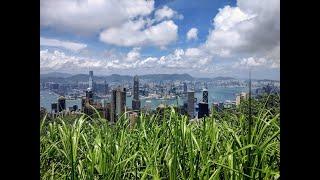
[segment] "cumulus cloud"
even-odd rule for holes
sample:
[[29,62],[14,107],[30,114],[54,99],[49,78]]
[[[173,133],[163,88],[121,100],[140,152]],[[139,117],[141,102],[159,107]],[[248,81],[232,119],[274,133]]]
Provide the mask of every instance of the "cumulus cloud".
[[40,0],[40,22],[41,26],[47,27],[51,27],[56,28],[63,31],[68,31],[80,33],[97,33],[102,29],[115,26],[119,26],[130,19],[141,16],[146,16],[150,14],[154,9],[154,0],[133,0],[80,0]]
[[[67,31],[81,35],[84,34],[99,34],[99,38],[102,42],[118,46],[134,47],[135,46],[158,46],[164,49],[166,45],[176,40],[178,36],[178,27],[171,19],[181,19],[184,17],[167,6],[163,6],[162,8],[155,11],[153,0],[93,0],[83,0],[79,1],[75,0],[42,0],[40,4],[41,27],[48,27],[57,29],[63,31]],[[154,11],[154,19],[151,19],[151,16]]]
[[140,56],[140,48],[136,48],[138,47],[134,48],[129,52],[128,53],[126,59],[126,61],[130,62],[134,62],[138,60],[139,60]]
[[246,58],[241,58],[239,62],[234,63],[233,68],[244,69],[261,68],[267,68],[271,69],[275,68],[279,68],[279,64],[271,60],[268,60],[263,57],[258,57],[260,58],[254,57],[250,57]]
[[119,70],[146,69],[150,68],[154,69],[161,71],[167,68],[172,69],[173,72],[179,68],[184,71],[191,71],[198,70],[206,68],[211,61],[208,57],[201,54],[198,49],[194,48],[190,48],[185,51],[182,49],[177,49],[171,53],[165,56],[161,56],[160,58],[151,56],[147,57],[142,57],[140,53],[140,48],[136,47],[131,50],[125,55],[119,54],[111,58],[107,57],[98,59],[99,58],[90,58],[72,55],[68,55],[68,54],[62,51],[58,50],[40,50],[40,68],[42,72],[55,71],[78,73],[82,73],[83,71],[87,71],[89,68],[98,72],[104,72],[112,70]]
[[[150,71],[165,72],[181,70],[185,72],[191,72],[211,74],[222,74],[240,72],[242,68],[254,67],[260,69],[264,68],[273,71],[280,67],[280,17],[279,0],[262,0],[257,2],[253,0],[238,0],[236,7],[226,6],[220,9],[217,15],[213,17],[212,26],[205,42],[196,47],[191,47],[184,49],[178,47],[172,52],[166,55],[159,57],[144,57],[140,51],[142,46],[156,46],[162,48],[178,39],[178,26],[171,20],[176,17],[177,13],[173,10],[165,6],[159,9],[154,12],[153,3],[147,4],[143,1],[139,1],[141,6],[131,6],[134,10],[130,11],[124,16],[116,14],[108,17],[118,19],[113,22],[102,22],[98,28],[101,32],[99,37],[102,42],[118,46],[134,47],[127,54],[117,55],[112,51],[113,59],[108,56],[104,59],[89,59],[80,57],[70,56],[58,51],[56,52],[43,51],[41,57],[41,68],[47,70],[51,68],[64,69],[75,67],[74,69],[83,69],[89,67],[93,67],[104,72],[112,70],[143,69],[150,69]],[[187,40],[197,39],[198,30],[192,27],[187,34]],[[89,6],[81,2],[75,7],[82,6]],[[113,3],[126,2],[126,0],[118,1],[109,1]],[[150,18],[153,11],[154,13],[154,19]],[[221,63],[222,61],[227,62],[228,59],[232,62],[225,63]],[[54,4],[60,2],[48,1]],[[83,22],[79,22],[75,28]],[[72,23],[65,27],[70,27]],[[85,26],[93,25],[89,23]],[[96,4],[100,1],[94,1]]]
[[225,6],[224,8],[220,9],[218,14],[214,17],[213,22],[214,29],[211,30],[204,46],[207,50],[219,56],[224,57],[254,56],[260,56],[267,59],[278,56],[278,60],[272,60],[275,61],[279,61],[279,53],[275,49],[280,45],[280,4],[279,0],[263,0],[259,1],[249,0],[238,0],[236,7]]
[[139,19],[137,20],[128,22],[119,27],[115,27],[104,30],[100,35],[100,40],[103,42],[119,46],[165,46],[170,43],[176,40],[178,36],[178,27],[172,20],[164,21],[155,25],[147,26],[147,21],[143,19]]
[[157,10],[154,15],[155,16],[155,20],[158,21],[172,19],[172,18],[183,19],[183,15],[179,14],[178,13],[167,6],[163,6],[162,8]]
[[82,73],[91,70],[93,70],[98,73],[103,74],[107,72],[113,72],[115,73],[119,71],[123,71],[137,67],[136,61],[137,63],[141,60],[134,61],[133,63],[127,61],[126,56],[119,56],[115,58],[91,58],[73,55],[71,55],[59,50],[54,50],[54,51],[46,49],[47,50],[40,50],[40,71],[43,73],[58,71],[59,72],[78,73]]
[[87,45],[82,43],[78,43],[69,41],[63,41],[55,39],[46,38],[42,37],[40,37],[40,46],[47,46],[58,47],[62,47],[66,49],[74,51],[78,51],[87,47]]
[[198,29],[196,28],[191,28],[187,33],[187,40],[196,39],[198,39],[198,35],[197,37],[198,33]]

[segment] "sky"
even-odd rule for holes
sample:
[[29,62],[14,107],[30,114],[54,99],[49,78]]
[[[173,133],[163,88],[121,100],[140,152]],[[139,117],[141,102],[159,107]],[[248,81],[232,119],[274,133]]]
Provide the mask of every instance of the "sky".
[[59,72],[72,74],[87,73],[92,69],[95,75],[108,75],[112,74],[135,75],[162,73],[187,73],[195,77],[208,77],[227,76],[239,78],[247,78],[251,68],[253,78],[268,79],[274,79],[279,80],[280,76],[280,0],[147,0],[40,0],[40,69],[41,73]]

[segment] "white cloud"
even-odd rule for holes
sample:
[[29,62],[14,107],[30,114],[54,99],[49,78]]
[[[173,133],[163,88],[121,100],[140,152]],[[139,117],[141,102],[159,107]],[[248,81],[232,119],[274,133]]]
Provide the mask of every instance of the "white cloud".
[[246,58],[241,58],[240,61],[239,61],[235,63],[234,64],[232,68],[239,69],[248,69],[257,68],[261,69],[262,68],[267,69],[265,68],[270,69],[279,68],[279,64],[278,63],[274,61],[269,59],[270,60],[263,58],[265,57],[258,57],[260,58],[254,57],[250,57]]
[[65,48],[69,50],[76,51],[78,51],[87,47],[87,45],[82,43],[78,43],[69,41],[63,41],[55,39],[51,39],[42,37],[40,37],[40,45],[43,46],[61,47]]
[[196,48],[190,48],[185,51],[182,49],[177,49],[173,52],[165,56],[159,57],[142,57],[140,53],[140,48],[135,47],[125,55],[123,55],[120,53],[112,53],[118,55],[111,58],[112,57],[106,57],[101,59],[95,58],[90,58],[72,55],[69,55],[61,51],[57,50],[54,51],[50,50],[40,50],[40,68],[42,72],[55,71],[75,73],[81,73],[90,69],[99,72],[105,73],[106,71],[129,70],[135,69],[139,70],[151,68],[159,73],[167,68],[172,69],[173,72],[180,68],[180,70],[187,71],[191,71],[203,69],[207,67],[211,63],[211,59],[200,54]]
[[[175,13],[172,9],[164,7],[154,12],[154,19],[149,18],[153,11],[153,1],[148,11],[139,11],[143,6],[138,6],[134,13],[128,13],[124,16],[115,17],[119,14],[111,15],[110,18],[120,19],[113,22],[103,22],[104,25],[94,29],[103,30],[100,34],[100,40],[106,43],[119,46],[134,47],[127,54],[119,55],[112,52],[113,57],[106,56],[107,59],[88,59],[80,57],[70,56],[60,52],[42,52],[41,61],[41,68],[47,70],[51,68],[64,69],[70,69],[74,66],[74,71],[78,69],[83,69],[91,66],[103,72],[115,70],[117,72],[135,69],[142,72],[174,72],[187,72],[223,75],[229,73],[237,73],[241,74],[243,68],[253,67],[260,70],[265,70],[275,72],[280,66],[280,18],[279,0],[262,0],[257,2],[253,0],[238,0],[236,7],[224,6],[213,19],[212,26],[205,42],[196,47],[192,47],[184,49],[178,47],[172,53],[159,57],[144,57],[140,52],[140,48],[135,47],[152,46],[164,48],[178,38],[178,27],[171,19],[175,18]],[[197,29],[192,27],[187,34],[187,39],[197,39]],[[128,2],[124,0],[120,1],[109,1],[113,3]],[[78,4],[85,6],[82,2]],[[85,26],[93,25],[89,23]],[[51,64],[48,59],[53,61]]]
[[185,55],[188,57],[197,57],[201,55],[202,53],[202,51],[200,49],[196,48],[190,48],[186,49]]
[[54,71],[77,72],[81,72],[85,69],[91,68],[95,68],[96,69],[105,66],[105,63],[102,61],[98,61],[91,59],[84,58],[73,56],[67,55],[63,52],[55,50],[54,52],[47,50],[41,50],[40,53],[40,69],[43,71]]
[[40,70],[43,72],[50,72],[54,71],[74,73],[82,73],[90,69],[102,73],[120,70],[126,70],[131,69],[135,67],[139,67],[137,63],[141,61],[139,52],[139,48],[133,48],[133,50],[128,53],[127,56],[123,56],[119,55],[119,53],[117,57],[110,58],[106,57],[101,59],[97,58],[91,58],[72,55],[67,54],[64,52],[57,50],[53,51],[47,50],[40,50]]
[[244,58],[240,61],[240,65],[242,65],[252,67],[257,66],[261,66],[266,64],[266,59],[262,58],[256,58],[256,59],[252,57],[248,57],[250,58]]
[[168,45],[168,44],[173,42],[177,39],[178,35],[178,26],[171,20],[167,21],[163,21],[155,25],[146,27],[147,21],[143,19],[139,19],[137,20],[128,22],[119,27],[115,27],[104,30],[100,35],[100,40],[106,43],[115,45],[120,46],[144,46],[148,45],[153,46],[159,46],[159,47]]
[[[99,34],[100,41],[113,45],[130,47],[135,46],[158,46],[163,49],[170,43],[176,40],[178,36],[178,27],[171,19],[175,18],[180,19],[184,17],[176,12],[176,11],[166,6],[154,12],[154,0],[148,0],[84,0],[80,1],[74,0],[42,0],[40,4],[41,27],[48,27],[62,31],[66,31],[78,34],[78,35],[95,34]],[[150,19],[153,12],[155,19]]]
[[141,48],[134,48],[127,54],[126,61],[131,62],[133,62],[139,60],[140,56],[140,51],[139,53],[140,49]]
[[245,55],[246,56],[250,55],[267,57],[270,53],[274,53],[273,49],[280,44],[280,4],[279,0],[263,0],[259,1],[249,0],[244,1],[242,0],[238,0],[237,7],[226,6],[220,10],[213,20],[214,29],[211,30],[206,41],[205,46],[208,50],[215,54],[225,57],[226,56],[237,57]]
[[167,6],[163,6],[163,8],[156,10],[154,16],[155,14],[155,19],[156,21],[167,20],[174,18],[181,19],[183,19],[183,15],[179,14],[178,13]]
[[196,39],[194,40],[198,39],[198,35],[197,37],[198,33],[198,29],[196,28],[191,28],[187,33],[187,40]]
[[130,19],[135,18],[141,16],[146,16],[150,14],[154,9],[154,0],[133,0],[80,0],[40,0],[40,20],[41,26],[47,27],[51,27],[56,28],[63,31],[68,31],[80,33],[97,33],[102,29],[120,25],[126,22]]

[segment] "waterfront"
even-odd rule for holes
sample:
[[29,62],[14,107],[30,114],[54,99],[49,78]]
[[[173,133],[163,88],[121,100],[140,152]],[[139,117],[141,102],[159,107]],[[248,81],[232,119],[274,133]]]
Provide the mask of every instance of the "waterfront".
[[[244,87],[209,87],[208,89],[209,97],[208,99],[209,103],[209,107],[211,107],[212,103],[215,102],[224,102],[228,100],[234,101],[236,97],[236,94],[242,92],[246,92],[248,88]],[[148,106],[154,109],[160,104],[163,103],[169,105],[175,104],[182,105],[185,99],[181,97],[177,98],[179,99],[164,100],[158,99],[141,99],[141,107]],[[51,109],[51,103],[56,102],[59,96],[59,95],[47,90],[41,90],[40,93],[40,106],[45,107],[49,112]],[[68,100],[67,98],[66,103],[66,108],[70,107],[74,105],[78,105],[79,109],[81,106],[81,101],[80,99],[72,100]],[[132,101],[132,97],[127,97],[126,100],[126,104],[130,109],[131,107]],[[196,91],[195,96],[197,98],[197,102],[201,101],[202,96],[202,92],[197,92]],[[107,103],[110,100],[106,99]],[[105,100],[101,100],[102,102]]]

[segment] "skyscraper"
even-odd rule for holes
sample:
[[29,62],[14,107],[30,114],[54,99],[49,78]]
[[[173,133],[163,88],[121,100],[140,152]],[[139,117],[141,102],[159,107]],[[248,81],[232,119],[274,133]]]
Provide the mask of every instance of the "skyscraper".
[[114,89],[112,91],[111,97],[110,114],[110,121],[114,122],[125,112],[126,100],[126,88],[122,88],[118,87],[120,88]]
[[118,88],[116,92],[116,115],[118,119],[125,111],[126,99],[126,89],[124,88]]
[[184,87],[183,85],[183,90],[184,94],[187,94],[187,83],[185,82],[183,83]]
[[88,88],[86,91],[86,99],[88,103],[89,101],[89,104],[92,104],[93,102],[93,92],[91,88]]
[[189,91],[187,92],[188,96],[187,98],[188,100],[187,99],[188,104],[188,114],[190,118],[194,118],[194,91]]
[[237,95],[236,98],[236,106],[240,105],[241,100],[241,96],[239,95]]
[[209,103],[201,102],[197,105],[199,106],[198,118],[201,118],[209,115],[209,111],[208,104]]
[[202,100],[203,102],[208,104],[208,90],[207,89],[203,89],[203,99]]
[[210,115],[209,114],[208,99],[208,91],[207,89],[203,89],[203,93],[202,102],[201,101],[198,105],[199,107],[198,118],[202,118],[202,117]]
[[141,103],[139,99],[139,80],[137,75],[135,76],[134,77],[133,93],[132,108],[134,110],[139,110],[140,108]]
[[89,71],[89,88],[93,89],[93,71]]
[[112,91],[111,98],[110,113],[110,120],[111,122],[115,122],[116,120],[116,94],[117,90],[113,89]]
[[134,84],[133,88],[134,92],[134,97],[132,98],[137,99],[139,99],[139,80],[137,75],[135,76],[134,77]]

